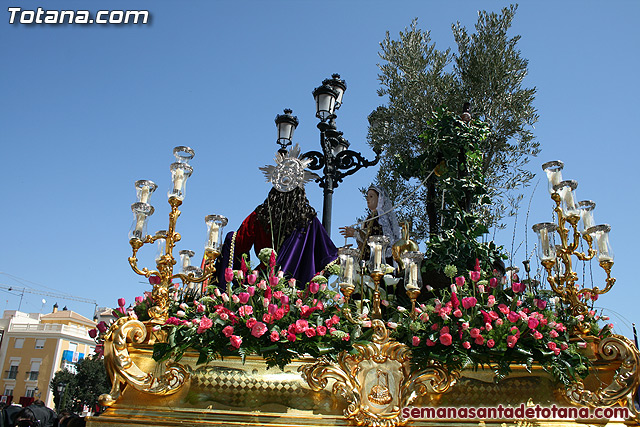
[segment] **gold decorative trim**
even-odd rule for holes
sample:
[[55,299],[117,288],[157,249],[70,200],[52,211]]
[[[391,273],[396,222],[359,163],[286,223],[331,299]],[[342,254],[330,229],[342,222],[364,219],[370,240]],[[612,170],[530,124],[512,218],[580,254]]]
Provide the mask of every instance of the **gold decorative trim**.
[[427,394],[439,394],[448,391],[456,382],[459,376],[457,372],[451,374],[440,365],[435,363],[430,367],[412,375],[410,366],[411,350],[407,346],[389,338],[388,332],[382,320],[374,319],[372,325],[374,329],[373,342],[367,345],[354,344],[354,355],[343,351],[338,357],[336,364],[325,360],[320,360],[315,363],[301,366],[299,370],[312,390],[318,392],[326,387],[330,379],[335,381],[332,389],[334,394],[342,396],[348,404],[344,412],[345,417],[356,424],[377,427],[393,427],[405,424],[406,420],[401,417],[402,408],[411,404],[417,397]]
[[640,413],[635,405],[635,398],[640,382],[638,368],[640,364],[640,353],[633,343],[626,337],[619,335],[613,335],[601,340],[598,347],[598,355],[601,359],[611,362],[620,361],[621,365],[616,371],[610,384],[604,384],[595,391],[586,390],[583,381],[577,381],[567,389],[566,396],[573,404],[591,407],[609,407],[618,404],[628,408],[636,422],[640,422]]
[[160,369],[154,370],[158,372],[165,371],[159,376],[144,371],[135,364],[128,351],[128,342],[135,344],[143,344],[148,337],[147,328],[142,322],[128,317],[124,317],[117,320],[105,335],[104,348],[104,361],[106,370],[112,384],[111,393],[101,395],[99,399],[100,403],[105,406],[111,406],[123,392],[126,385],[130,385],[135,389],[142,392],[158,395],[169,395],[178,391],[185,383],[189,377],[189,372],[180,364],[173,362],[168,363]]

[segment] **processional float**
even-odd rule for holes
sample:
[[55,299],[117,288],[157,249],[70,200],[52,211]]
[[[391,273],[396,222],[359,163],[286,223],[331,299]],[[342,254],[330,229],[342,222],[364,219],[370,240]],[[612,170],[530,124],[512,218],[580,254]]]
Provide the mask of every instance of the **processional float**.
[[[611,275],[613,256],[608,235],[611,227],[593,222],[593,201],[576,202],[576,181],[561,180],[562,161],[543,164],[548,180],[557,222],[536,224],[539,256],[554,298],[566,307],[575,321],[570,331],[571,344],[577,344],[590,366],[588,377],[574,377],[566,387],[541,366],[529,361],[508,366],[510,373],[496,382],[490,360],[482,370],[465,365],[451,366],[435,358],[412,365],[421,345],[446,345],[449,334],[463,336],[464,325],[457,331],[440,329],[429,335],[414,335],[413,344],[395,339],[397,325],[389,321],[390,311],[385,305],[390,296],[383,289],[389,268],[385,263],[386,246],[393,243],[383,236],[373,236],[368,240],[370,259],[360,263],[358,250],[344,247],[339,250],[337,283],[342,297],[335,298],[339,321],[362,332],[363,338],[333,358],[297,356],[282,368],[268,366],[262,358],[247,353],[211,360],[204,351],[184,348],[164,359],[153,352],[175,345],[176,338],[165,326],[171,322],[184,326],[186,320],[170,316],[170,308],[177,298],[191,297],[184,310],[209,310],[211,319],[241,316],[229,309],[246,287],[232,288],[234,281],[249,272],[234,272],[224,288],[212,290],[206,286],[216,275],[214,261],[220,256],[227,219],[219,214],[205,217],[207,231],[202,268],[190,265],[193,252],[181,250],[179,262],[173,251],[181,237],[176,228],[187,180],[194,170],[189,163],[195,152],[188,147],[175,147],[176,162],[171,165],[172,185],[167,196],[170,208],[168,229],[148,235],[147,222],[154,209],[148,202],[157,185],[146,180],[136,182],[137,202],[132,205],[134,220],[130,234],[132,253],[128,260],[135,273],[149,278],[152,285],[147,321],[128,316],[117,319],[103,335],[105,365],[113,386],[110,392],[99,399],[107,411],[89,420],[89,426],[138,425],[235,425],[239,426],[360,425],[372,426],[481,424],[486,425],[579,425],[581,420],[498,418],[459,420],[449,418],[409,419],[410,408],[555,406],[582,408],[627,408],[627,417],[598,420],[599,424],[617,425],[637,424],[640,418],[636,401],[639,377],[640,354],[632,342],[622,335],[610,334],[603,338],[591,335],[588,300],[608,292],[616,281]],[[458,299],[455,293],[462,294],[463,280],[452,285],[450,305],[441,301],[429,309],[419,300],[423,289],[421,269],[422,253],[412,250],[398,254],[408,301],[406,325],[454,317],[457,310],[472,310],[481,296]],[[606,275],[604,287],[580,287],[572,261],[597,259]],[[270,339],[283,349],[292,336],[323,341],[318,335],[336,333],[329,324],[278,332]],[[146,245],[159,245],[155,270],[138,266],[138,251]],[[366,281],[371,285],[371,308],[368,312],[352,302]],[[467,285],[482,292],[499,282],[494,277],[481,284],[478,272]],[[543,316],[528,311],[531,329],[526,332],[535,336],[537,321],[544,322]],[[202,318],[190,328],[200,331],[217,326],[202,323]],[[486,345],[481,337],[491,326],[476,333],[475,345]],[[508,306],[496,314],[507,319]],[[565,351],[553,345],[550,353]],[[210,294],[209,300],[195,300]],[[259,330],[253,337],[264,337]],[[292,296],[301,294],[292,288]]]

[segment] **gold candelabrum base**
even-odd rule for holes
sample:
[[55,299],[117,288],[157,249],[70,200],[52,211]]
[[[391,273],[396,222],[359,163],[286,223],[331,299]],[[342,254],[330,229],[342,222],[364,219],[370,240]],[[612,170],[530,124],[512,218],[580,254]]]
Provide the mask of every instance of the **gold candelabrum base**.
[[[132,248],[132,255],[128,259],[130,265],[135,273],[149,278],[153,276],[159,278],[153,284],[151,295],[155,305],[149,308],[148,313],[153,324],[164,324],[168,317],[168,311],[173,279],[179,279],[185,287],[190,283],[197,284],[202,284],[200,292],[204,293],[207,281],[213,278],[216,271],[214,264],[215,259],[220,255],[220,251],[212,250],[205,251],[206,264],[201,277],[197,277],[192,273],[186,274],[180,273],[174,274],[174,266],[177,262],[172,253],[176,243],[181,240],[181,235],[175,231],[177,220],[181,213],[178,208],[182,204],[181,200],[175,197],[170,197],[168,201],[171,207],[169,215],[169,225],[166,236],[158,235],[153,236],[147,235],[144,239],[132,238],[129,242]],[[151,270],[145,267],[140,269],[137,264],[137,252],[146,244],[152,244],[162,238],[166,239],[165,253],[156,261],[156,270]]]

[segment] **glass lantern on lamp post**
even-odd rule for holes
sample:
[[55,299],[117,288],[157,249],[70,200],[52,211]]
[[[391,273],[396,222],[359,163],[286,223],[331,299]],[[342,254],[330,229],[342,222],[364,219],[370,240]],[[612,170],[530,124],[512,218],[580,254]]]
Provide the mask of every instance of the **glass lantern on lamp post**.
[[[322,151],[308,151],[301,156],[310,160],[309,170],[323,170],[324,175],[315,180],[323,190],[323,207],[322,224],[330,237],[331,232],[332,198],[334,190],[346,176],[353,174],[362,168],[377,165],[381,154],[377,150],[375,161],[370,161],[364,158],[361,153],[350,150],[348,140],[343,137],[343,133],[337,130],[335,122],[337,109],[341,107],[344,93],[347,87],[345,81],[341,79],[339,74],[333,74],[332,78],[324,80],[320,86],[312,91],[316,107],[316,116],[320,121],[317,126],[320,131],[320,143]],[[291,145],[291,140],[295,129],[298,125],[298,118],[292,115],[292,110],[286,109],[284,115],[278,115],[275,121],[278,132],[277,142],[281,147],[279,152],[284,154],[287,146]]]

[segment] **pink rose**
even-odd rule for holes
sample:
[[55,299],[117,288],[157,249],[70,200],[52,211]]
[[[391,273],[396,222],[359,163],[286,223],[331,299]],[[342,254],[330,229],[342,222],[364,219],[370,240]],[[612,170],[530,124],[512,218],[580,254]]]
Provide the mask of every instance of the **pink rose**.
[[543,336],[539,331],[535,330],[534,329],[533,336],[536,340],[539,340],[543,338]]
[[429,339],[426,340],[426,345],[430,347],[433,346],[437,345],[436,344],[435,342]]
[[507,316],[508,320],[513,323],[518,322],[516,321],[520,320],[520,316],[517,312],[513,311],[510,311]]
[[295,322],[295,329],[296,333],[302,333],[309,327],[307,321],[303,319],[300,319]]
[[463,322],[462,325],[461,324],[463,330],[468,330],[470,325],[469,326],[469,322]]
[[251,316],[249,315],[253,314],[253,307],[249,305],[243,305],[245,306],[241,306],[238,311],[240,315],[241,316],[245,317],[246,316]]
[[297,341],[296,340],[296,335],[294,334],[289,333],[287,336],[287,340],[291,342]]
[[568,347],[567,343],[564,342],[560,344],[560,348],[561,350],[565,350],[569,348]]
[[98,333],[97,329],[92,329],[88,331],[89,336],[92,338],[96,338],[96,337]]
[[229,320],[229,315],[227,313],[223,312],[221,313],[219,313],[220,320],[221,319],[225,321]]
[[267,332],[267,327],[264,323],[260,322],[256,322],[252,327],[251,329],[251,333],[254,337],[258,338],[265,334],[266,330]]
[[477,302],[477,299],[474,297],[467,297],[462,299],[462,305],[466,310],[475,306]]
[[497,326],[501,326],[503,324],[503,320],[499,318],[497,319],[496,319],[494,323],[496,327]]
[[524,291],[525,289],[525,284],[517,282],[513,282],[515,283],[512,283],[512,289],[514,293],[520,293]]
[[267,308],[268,313],[272,315],[275,313],[278,307],[276,304],[269,304]]
[[242,343],[242,338],[238,336],[234,335],[233,334],[230,338],[230,342],[233,347],[237,349],[240,348],[240,347]]
[[446,346],[448,346],[452,344],[452,337],[450,334],[446,333],[441,335],[439,339],[442,344]]
[[136,304],[142,303],[144,300],[145,299],[141,296],[137,296],[136,298],[135,296],[135,300]]
[[549,334],[552,338],[554,338],[558,337],[559,334],[558,333],[556,330],[551,330]]
[[496,278],[494,277],[489,280],[489,287],[492,288],[496,288],[498,284],[498,282]]
[[457,286],[460,287],[464,286],[465,282],[465,277],[461,276],[457,277],[456,276],[455,281]]
[[251,318],[247,320],[246,323],[247,328],[251,329],[255,324],[258,321],[255,318]]
[[505,315],[509,313],[510,311],[509,307],[504,304],[499,304],[498,307],[499,311]]
[[312,294],[316,294],[319,290],[319,284],[316,282],[310,282],[309,285],[309,290]]
[[269,277],[269,284],[273,287],[274,287],[278,284],[279,280],[277,276],[273,276]]
[[477,288],[478,286],[478,290],[480,293],[484,293],[485,292],[485,288],[484,285],[478,285]]
[[468,274],[470,274],[470,279],[471,277],[472,282],[478,282],[480,279],[480,275],[481,275],[479,271],[472,271]]
[[528,327],[531,329],[535,329],[539,324],[539,320],[536,318],[532,316],[533,317],[529,317],[528,322]]
[[487,339],[487,347],[489,348],[493,348],[495,345],[495,341],[493,339],[489,339],[488,341]]
[[212,327],[213,325],[213,321],[205,316],[203,316],[200,320],[199,325],[197,329],[197,334],[201,334],[206,330]]
[[513,348],[517,342],[518,340],[518,338],[514,335],[510,335],[508,336],[507,337],[507,345],[509,348]]
[[273,342],[279,341],[280,337],[280,334],[276,331],[272,331],[270,334],[270,340]]
[[412,345],[414,346],[418,346],[420,342],[420,338],[416,336],[413,336],[412,339]]
[[241,304],[245,304],[249,301],[250,295],[248,292],[242,292],[238,294],[239,301]]
[[231,326],[226,326],[222,331],[225,336],[225,337],[229,338],[234,332],[234,328]]
[[475,343],[478,345],[482,345],[484,342],[484,337],[480,335],[477,338],[476,336]]
[[467,341],[466,341],[462,343],[462,345],[465,349],[469,349],[471,346],[471,344]]
[[200,313],[205,311],[205,309],[204,305],[198,304],[196,310],[199,314]]
[[310,338],[316,335],[316,330],[314,328],[310,327],[311,328],[308,328],[304,331],[307,336],[308,337]]
[[477,338],[480,334],[480,330],[478,328],[474,328],[470,330],[470,336],[473,338]]
[[547,305],[547,301],[542,300],[538,299],[535,300],[535,301],[538,308],[541,310],[545,309]]
[[321,326],[317,326],[317,334],[320,336],[322,336],[326,335],[327,331],[327,328],[325,326],[319,325]]
[[456,309],[453,313],[454,316],[459,318],[463,316],[463,314],[460,309]]
[[557,344],[555,342],[551,341],[549,342],[548,342],[547,346],[550,350],[555,351],[557,347]]
[[275,317],[267,313],[264,313],[262,319],[265,323],[269,324],[273,323],[274,318]]
[[234,276],[233,270],[230,268],[226,268],[225,270],[224,277],[226,282],[230,282],[233,280]]

